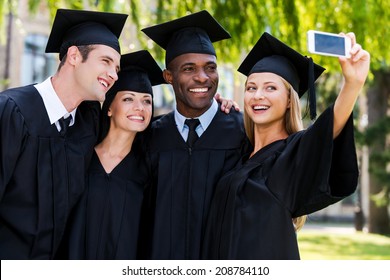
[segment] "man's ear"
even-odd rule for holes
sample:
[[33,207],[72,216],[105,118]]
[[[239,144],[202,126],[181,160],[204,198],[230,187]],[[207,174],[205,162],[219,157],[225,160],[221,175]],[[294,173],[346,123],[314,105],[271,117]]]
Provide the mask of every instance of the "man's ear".
[[72,46],[68,48],[67,54],[68,60],[70,64],[74,65],[76,64],[79,57],[80,57],[80,53],[78,48],[76,47],[78,46]]
[[165,80],[168,84],[172,84],[172,80],[173,80],[172,74],[170,70],[164,69],[163,72],[163,76]]

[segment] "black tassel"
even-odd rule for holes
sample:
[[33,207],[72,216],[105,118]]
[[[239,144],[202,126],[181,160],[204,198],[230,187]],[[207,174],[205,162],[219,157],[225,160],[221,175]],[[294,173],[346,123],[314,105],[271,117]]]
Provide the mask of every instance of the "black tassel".
[[315,120],[317,115],[316,112],[316,96],[314,82],[314,64],[312,58],[309,57],[309,67],[308,72],[309,70],[308,77],[308,83],[309,90],[308,95],[309,93],[309,104],[310,116],[311,120]]

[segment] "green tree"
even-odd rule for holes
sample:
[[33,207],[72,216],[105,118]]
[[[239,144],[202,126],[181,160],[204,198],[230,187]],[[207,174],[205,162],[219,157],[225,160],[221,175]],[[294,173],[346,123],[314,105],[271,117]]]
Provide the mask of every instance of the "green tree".
[[[7,86],[9,82],[10,62],[10,40],[12,31],[13,11],[15,7],[16,2],[12,0],[0,0],[0,45],[5,40],[5,53],[4,70],[4,74],[3,79],[0,79],[0,85],[5,84],[3,85]],[[5,20],[7,20],[7,24],[3,24]],[[4,34],[6,34],[5,39]],[[4,16],[7,15],[7,17]]]

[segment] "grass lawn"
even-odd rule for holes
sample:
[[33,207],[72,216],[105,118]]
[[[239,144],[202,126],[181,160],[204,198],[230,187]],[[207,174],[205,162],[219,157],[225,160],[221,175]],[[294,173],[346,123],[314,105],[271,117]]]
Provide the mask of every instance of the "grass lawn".
[[336,233],[313,231],[308,230],[298,232],[298,242],[302,261],[303,260],[390,260],[390,237],[374,234],[360,232],[352,233]]

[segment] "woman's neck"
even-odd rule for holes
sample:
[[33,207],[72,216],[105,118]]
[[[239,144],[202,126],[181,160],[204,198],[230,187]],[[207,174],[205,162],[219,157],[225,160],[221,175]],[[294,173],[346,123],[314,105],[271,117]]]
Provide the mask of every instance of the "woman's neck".
[[136,134],[136,132],[126,133],[121,132],[119,133],[111,129],[107,135],[95,148],[95,150],[106,172],[109,173],[130,153]]
[[254,149],[251,155],[251,156],[266,146],[276,141],[280,140],[285,139],[288,137],[288,133],[284,127],[277,127],[279,128],[272,127],[268,127],[255,125],[254,130]]

